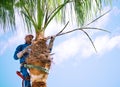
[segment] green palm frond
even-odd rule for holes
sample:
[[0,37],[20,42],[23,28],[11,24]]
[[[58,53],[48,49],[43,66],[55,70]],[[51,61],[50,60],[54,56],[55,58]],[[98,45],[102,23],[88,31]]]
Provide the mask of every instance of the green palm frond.
[[90,41],[96,52],[97,52],[97,50],[91,38],[87,32],[83,30],[80,30],[84,32]]
[[[0,22],[1,30],[2,28],[5,32],[7,30],[5,29],[11,29],[12,31],[15,27],[15,19],[14,6],[14,0],[0,0]],[[10,28],[8,28],[8,27],[9,27]]]
[[[28,30],[31,30],[33,26],[37,32],[40,31],[44,31],[50,22],[51,22],[55,17],[56,21],[66,24],[65,23],[70,20],[67,19],[68,16],[71,17],[71,18],[74,23],[76,19],[78,26],[83,26],[85,22],[91,19],[93,19],[91,18],[99,13],[103,7],[103,2],[105,6],[107,4],[111,4],[111,2],[113,0],[0,0],[0,25],[4,27],[2,27],[3,30],[6,26],[7,29],[15,26],[15,12],[16,8],[21,14],[23,22],[24,21],[26,27],[27,25]],[[67,9],[68,10],[69,8],[69,13],[68,13]],[[75,15],[73,18],[73,14]],[[14,29],[13,27],[12,29]]]
[[69,3],[69,0],[60,5],[51,12],[51,13],[48,17],[48,19],[45,24],[44,29],[46,29],[46,28],[51,21],[56,15],[58,13],[59,13],[60,10],[68,3]]
[[26,25],[29,31],[30,30],[31,32],[32,26],[36,29],[36,32],[38,28],[35,16],[36,9],[34,8],[36,4],[35,5],[36,1],[35,3],[36,0],[20,0],[15,3],[16,8],[20,10],[21,15],[23,19],[24,22],[25,20],[24,24],[25,23],[24,25]]
[[84,32],[86,36],[87,36],[91,43],[96,52],[97,52],[97,50],[95,46],[91,37],[90,36],[85,30],[92,30],[90,29],[103,31],[109,33],[110,33],[110,32],[104,29],[92,27],[83,27],[75,29],[65,32],[63,32],[63,31],[67,25],[69,23],[67,23],[63,29],[58,33],[56,35],[52,35],[55,37],[67,34],[73,32],[78,31],[78,30],[83,32],[83,34]]

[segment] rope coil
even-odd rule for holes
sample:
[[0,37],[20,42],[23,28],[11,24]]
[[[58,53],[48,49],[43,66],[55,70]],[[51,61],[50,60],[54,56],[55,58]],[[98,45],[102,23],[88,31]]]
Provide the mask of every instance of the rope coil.
[[43,67],[39,66],[37,66],[29,64],[24,64],[24,67],[29,68],[34,68],[42,71],[46,73],[49,73],[49,70]]

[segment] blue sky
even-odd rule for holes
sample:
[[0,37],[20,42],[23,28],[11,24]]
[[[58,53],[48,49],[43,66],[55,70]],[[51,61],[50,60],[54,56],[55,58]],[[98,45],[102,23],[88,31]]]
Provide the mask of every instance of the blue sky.
[[[52,65],[49,76],[47,82],[48,87],[120,87],[120,52],[120,22],[119,24],[120,16],[120,7],[119,5],[120,1],[116,2],[114,2],[112,8],[113,8],[111,12],[100,19],[96,22],[90,26],[94,27],[98,27],[106,29],[112,33],[108,33],[100,31],[99,32],[95,30],[93,31],[88,31],[88,32],[93,39],[95,45],[98,52],[96,53],[90,42],[86,36],[81,32],[74,32],[74,33],[63,36],[57,37],[54,44],[53,53],[55,53],[56,54],[52,57],[54,58],[54,62]],[[17,30],[16,32],[12,32],[8,31],[4,34],[1,30],[0,33],[0,87],[21,87],[21,79],[16,75],[16,71],[19,70],[19,61],[13,60],[13,56],[15,49],[19,44],[24,43],[24,36],[28,33],[24,31],[22,31],[23,28],[19,18],[18,17],[17,24]],[[46,31],[46,36],[55,34],[60,30],[58,29],[62,29],[63,25],[56,24],[54,21],[48,27]],[[69,30],[69,28],[76,28],[75,24],[71,25],[68,25],[67,29],[65,30]],[[103,9],[103,13],[110,9],[110,7],[106,7]],[[35,35],[34,32],[33,35]]]

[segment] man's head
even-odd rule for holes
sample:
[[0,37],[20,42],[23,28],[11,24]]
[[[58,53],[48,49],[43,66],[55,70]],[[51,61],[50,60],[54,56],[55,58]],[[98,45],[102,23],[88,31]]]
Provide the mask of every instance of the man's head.
[[30,34],[28,35],[26,35],[25,38],[26,43],[31,44],[31,42],[34,36]]

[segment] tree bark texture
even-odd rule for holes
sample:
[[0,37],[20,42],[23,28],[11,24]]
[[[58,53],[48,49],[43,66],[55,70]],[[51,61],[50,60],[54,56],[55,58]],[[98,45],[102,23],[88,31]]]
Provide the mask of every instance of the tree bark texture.
[[[51,65],[52,59],[50,56],[50,50],[49,50],[47,45],[46,43],[47,39],[42,37],[41,39],[41,37],[35,41],[34,40],[31,46],[30,45],[31,50],[29,56],[26,61],[28,63],[26,64],[31,64],[31,65],[44,67],[44,68],[49,70]],[[33,87],[48,87],[46,86],[46,82],[48,75],[49,74],[41,70],[39,70],[35,68],[29,68],[31,78],[32,86]]]

